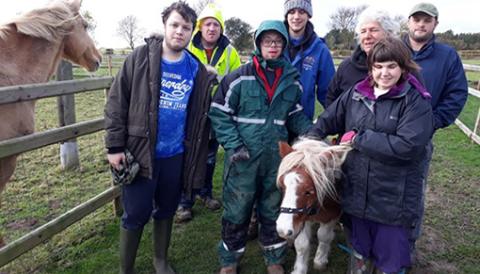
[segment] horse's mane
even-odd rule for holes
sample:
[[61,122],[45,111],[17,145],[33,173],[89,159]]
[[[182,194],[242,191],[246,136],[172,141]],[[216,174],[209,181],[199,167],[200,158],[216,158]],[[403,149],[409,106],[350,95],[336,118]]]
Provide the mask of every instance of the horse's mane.
[[16,26],[17,32],[30,36],[45,39],[52,42],[57,40],[63,36],[68,34],[71,32],[74,20],[80,15],[74,13],[66,2],[60,1],[56,1],[45,8],[41,8],[30,11],[15,18],[0,27],[0,39],[5,40],[10,32],[14,31]]
[[314,183],[318,199],[321,205],[326,195],[336,200],[337,194],[335,188],[335,174],[341,171],[341,165],[345,159],[347,152],[351,150],[351,147],[345,146],[330,146],[324,142],[312,139],[302,138],[291,147],[295,149],[284,157],[279,167],[277,182],[279,178],[287,173],[296,167],[302,167],[307,171]]

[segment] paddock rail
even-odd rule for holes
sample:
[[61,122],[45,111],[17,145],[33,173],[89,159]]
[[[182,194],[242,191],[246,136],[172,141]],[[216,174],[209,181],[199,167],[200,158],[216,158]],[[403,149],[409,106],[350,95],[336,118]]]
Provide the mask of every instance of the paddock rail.
[[[4,266],[16,258],[52,237],[96,210],[102,207],[109,202],[117,198],[120,194],[120,190],[118,186],[113,186],[86,202],[79,205],[0,249],[0,267]],[[52,82],[44,84],[34,84],[17,86],[5,87],[0,88],[0,104],[5,104],[58,96],[69,95],[88,91],[108,89],[113,81],[113,77],[102,77],[79,80],[71,80],[59,82]],[[66,141],[84,135],[90,134],[104,129],[104,118],[100,118],[89,121],[82,122],[21,137],[0,141],[0,158],[32,150],[56,143]]]
[[[455,124],[474,142],[480,145],[480,136],[478,135],[480,130],[480,106],[479,106],[473,130],[467,127],[460,119],[456,119]],[[469,95],[480,99],[480,80],[479,80],[477,85],[477,89],[471,88],[469,88]],[[464,69],[465,71],[480,72],[480,66],[465,64],[463,64]]]

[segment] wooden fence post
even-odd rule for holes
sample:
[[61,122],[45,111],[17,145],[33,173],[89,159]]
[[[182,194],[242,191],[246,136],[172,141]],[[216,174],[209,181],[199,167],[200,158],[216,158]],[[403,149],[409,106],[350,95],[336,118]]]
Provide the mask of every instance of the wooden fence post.
[[113,76],[112,65],[112,55],[114,54],[114,50],[110,48],[107,48],[105,51],[105,55],[107,55],[107,63],[109,74],[109,76]]
[[[61,143],[60,148],[60,158],[62,170],[63,169],[69,170],[79,168],[80,166],[78,147],[76,139],[72,139]],[[75,104],[74,95],[65,95],[57,97],[58,110],[59,124],[60,127],[73,124],[76,122],[75,109]],[[72,64],[66,61],[62,60],[57,70],[57,81],[68,80],[72,80],[73,78]]]

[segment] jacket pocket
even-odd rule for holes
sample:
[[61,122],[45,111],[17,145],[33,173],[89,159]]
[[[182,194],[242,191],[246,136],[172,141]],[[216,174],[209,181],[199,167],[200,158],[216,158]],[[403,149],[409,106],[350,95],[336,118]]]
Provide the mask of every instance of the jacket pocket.
[[127,129],[128,134],[129,136],[142,137],[148,137],[148,130],[141,126],[129,125]]
[[149,152],[149,142],[148,137],[149,133],[144,127],[132,126],[128,126],[128,130],[127,147],[133,155],[134,157],[139,163],[141,167],[145,168],[149,166],[149,161],[150,157]]
[[296,101],[296,92],[291,92],[291,90],[288,90],[282,94],[282,99],[285,101],[292,103]]
[[259,90],[255,89],[251,89],[247,92],[246,96],[243,96],[241,104],[243,109],[247,112],[255,112],[260,110],[261,108],[262,101]]
[[386,164],[376,164],[374,167],[372,164],[372,169],[378,171],[372,176],[368,176],[373,179],[369,185],[368,196],[370,200],[369,205],[369,210],[376,215],[390,223],[398,223],[401,221],[402,213],[404,206],[404,194],[407,179],[406,170],[400,167]]

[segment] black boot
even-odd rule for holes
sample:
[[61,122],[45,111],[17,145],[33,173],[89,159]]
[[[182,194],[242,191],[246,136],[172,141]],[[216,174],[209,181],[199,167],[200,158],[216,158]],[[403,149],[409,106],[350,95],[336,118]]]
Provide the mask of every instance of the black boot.
[[136,256],[137,251],[142,234],[143,229],[135,230],[127,230],[120,226],[120,274],[131,274],[135,273],[134,271],[134,267]]
[[160,220],[154,220],[153,224],[153,232],[154,254],[154,258],[153,263],[155,268],[156,274],[176,274],[168,263],[167,257],[170,240],[172,228],[173,218],[168,219]]

